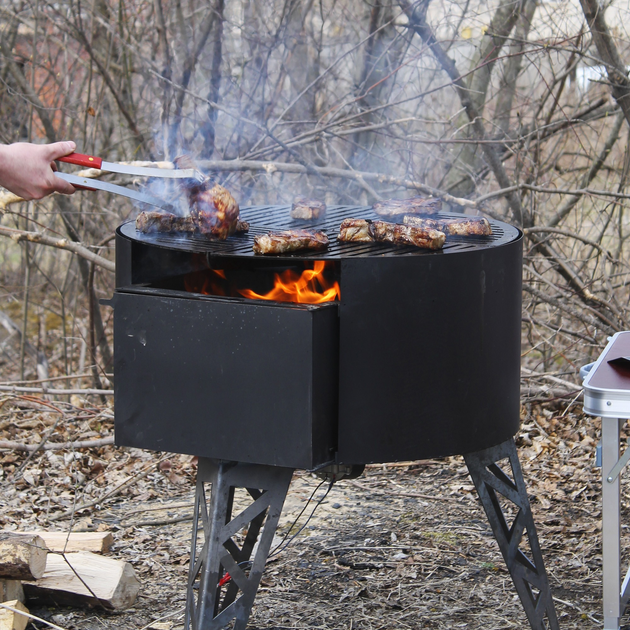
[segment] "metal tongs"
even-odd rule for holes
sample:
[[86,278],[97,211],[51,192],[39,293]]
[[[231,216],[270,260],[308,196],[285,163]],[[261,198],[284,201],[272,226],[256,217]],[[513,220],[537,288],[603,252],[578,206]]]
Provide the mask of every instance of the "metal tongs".
[[[107,162],[98,157],[79,153],[72,153],[57,160],[59,161],[109,172],[146,177],[186,179],[193,179],[203,183],[205,176],[195,168],[183,169],[169,169],[142,167],[124,164]],[[160,207],[169,210],[173,209],[172,203],[145,193],[138,192],[125,187],[94,179],[56,171],[56,176],[70,183],[77,188],[89,190],[103,190],[130,198],[140,202]]]

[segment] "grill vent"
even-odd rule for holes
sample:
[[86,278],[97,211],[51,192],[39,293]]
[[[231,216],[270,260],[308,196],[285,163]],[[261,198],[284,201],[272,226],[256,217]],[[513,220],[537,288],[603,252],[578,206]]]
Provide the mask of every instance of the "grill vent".
[[[340,225],[344,218],[368,219],[375,220],[382,219],[368,206],[328,206],[326,218],[318,221],[293,220],[289,215],[290,205],[245,207],[241,209],[240,217],[250,223],[250,230],[248,234],[234,236],[225,241],[211,241],[200,235],[158,234],[144,234],[136,231],[134,221],[121,225],[121,232],[130,239],[145,242],[155,246],[219,256],[254,256],[252,249],[254,236],[273,230],[312,228],[325,230],[330,240],[330,247],[324,252],[300,252],[285,255],[279,258],[334,259],[353,257],[440,255],[494,247],[511,242],[519,236],[518,229],[502,222],[491,221],[493,235],[485,237],[464,237],[448,236],[443,250],[435,252],[408,246],[396,246],[385,243],[341,243],[336,240]],[[466,214],[440,213],[440,218],[470,218]]]

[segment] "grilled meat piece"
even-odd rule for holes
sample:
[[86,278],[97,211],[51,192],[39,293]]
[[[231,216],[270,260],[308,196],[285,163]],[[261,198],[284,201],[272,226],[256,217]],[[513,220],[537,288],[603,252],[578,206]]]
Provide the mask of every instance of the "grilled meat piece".
[[250,226],[249,222],[242,220],[239,218],[237,221],[235,231],[236,234],[241,234],[249,232]]
[[409,225],[397,224],[380,221],[372,221],[357,219],[345,219],[341,225],[338,240],[348,242],[388,242],[400,245],[412,245],[418,247],[432,249],[440,249],[443,245],[446,237],[444,233],[435,229],[431,229]]
[[[224,188],[217,184],[212,185],[211,181],[207,179],[203,182],[191,179],[182,179],[180,185],[187,196],[190,213],[200,233],[209,238],[224,240],[235,232],[239,214],[239,206],[231,194]],[[194,161],[188,156],[180,156],[173,161],[178,168],[194,168]]]
[[296,196],[293,202],[290,215],[293,219],[297,219],[310,220],[323,218],[326,213],[326,203],[316,200],[307,198],[303,196]]
[[303,230],[273,231],[263,235],[257,236],[254,239],[253,251],[257,254],[273,254],[277,255],[307,249],[316,250],[327,249],[329,242],[328,237],[323,231],[319,231],[302,229]]
[[488,220],[482,217],[472,217],[468,219],[435,219],[418,217],[413,215],[406,215],[403,220],[404,224],[431,229],[435,229],[444,232],[449,235],[470,236],[487,236],[492,234],[492,229]]
[[230,193],[220,185],[216,184],[210,188],[209,184],[205,183],[198,186],[193,186],[187,189],[190,211],[199,231],[207,237],[223,240],[235,232],[239,215],[239,206]]
[[346,242],[371,242],[375,240],[370,232],[370,222],[366,220],[349,218],[344,220],[341,224],[339,230],[338,240]]
[[142,233],[168,232],[172,233],[176,232],[193,233],[196,231],[196,226],[191,216],[182,217],[169,213],[154,211],[142,211],[136,219],[136,229]]
[[373,210],[381,216],[388,217],[393,217],[404,214],[434,214],[440,211],[442,207],[442,200],[439,198],[428,198],[420,196],[417,196],[406,199],[391,199],[377,202],[373,204]]
[[[142,211],[136,219],[136,229],[141,232],[146,233],[183,233],[192,234],[198,232],[198,226],[191,215],[183,217],[169,213],[154,211]],[[235,233],[237,234],[248,233],[250,226],[248,222],[238,219],[236,224]]]
[[388,242],[399,245],[412,245],[417,247],[435,250],[442,248],[444,244],[446,236],[443,232],[436,230],[417,227],[406,225],[389,223],[381,221],[375,221],[370,224],[370,231],[375,241]]

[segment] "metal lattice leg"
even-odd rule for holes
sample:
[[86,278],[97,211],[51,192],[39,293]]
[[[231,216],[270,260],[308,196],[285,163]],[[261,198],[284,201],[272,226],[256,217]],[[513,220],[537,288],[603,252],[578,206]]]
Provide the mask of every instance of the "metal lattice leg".
[[[520,598],[532,630],[559,630],[558,621],[544,564],[522,473],[514,441],[511,439],[497,446],[466,455],[465,460],[499,546]],[[509,526],[501,503],[502,499],[511,502],[516,513]],[[509,459],[509,469],[507,473],[499,467],[498,462]],[[527,553],[520,546],[522,542],[529,542],[529,549]],[[522,537],[526,531],[527,539]]]
[[[219,630],[235,619],[233,630],[245,630],[291,479],[293,470],[287,468],[200,459],[198,471],[186,614],[186,630]],[[245,489],[252,502],[232,518],[235,499],[235,489]],[[205,483],[212,483],[210,505],[206,501]],[[202,550],[197,554],[198,540],[202,532],[204,537]]]

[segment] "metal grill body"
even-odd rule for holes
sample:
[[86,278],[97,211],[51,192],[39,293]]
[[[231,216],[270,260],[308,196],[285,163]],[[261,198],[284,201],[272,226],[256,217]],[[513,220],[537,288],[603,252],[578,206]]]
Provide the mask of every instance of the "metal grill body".
[[[178,451],[208,457],[310,469],[329,463],[360,464],[463,454],[501,443],[516,433],[519,421],[521,271],[521,232],[506,224],[492,221],[492,237],[449,237],[442,252],[377,243],[339,243],[335,239],[342,218],[377,218],[369,208],[341,206],[330,208],[325,221],[309,224],[289,218],[289,206],[244,208],[241,215],[253,225],[249,234],[218,242],[199,236],[138,235],[132,222],[122,225],[117,234],[116,356],[116,432],[118,444],[158,449],[175,444]],[[316,259],[335,262],[342,296],[338,303],[315,306],[298,306],[184,293],[177,279],[188,273],[227,266],[271,270]],[[326,229],[332,242],[328,251],[276,257],[253,256],[252,237],[267,230],[307,227]],[[240,453],[227,446],[234,431],[244,437]],[[174,414],[182,420],[173,425]]]
[[[492,237],[450,237],[441,252],[379,243],[338,243],[335,238],[343,218],[377,219],[370,208],[351,206],[330,207],[324,221],[307,222],[290,220],[288,205],[244,208],[240,215],[252,225],[250,233],[217,243],[200,236],[137,234],[133,222],[122,225],[117,231],[115,313],[115,412],[116,444],[200,455],[191,566],[186,627],[195,630],[217,630],[233,622],[235,630],[245,629],[293,468],[319,469],[463,454],[533,630],[557,630],[558,624],[513,439],[519,420],[522,233],[514,227],[494,221]],[[191,293],[185,282],[223,268],[254,278],[315,260],[331,261],[341,289],[341,301],[319,305],[297,305]],[[271,229],[304,228],[326,229],[332,244],[327,251],[271,257],[253,256],[252,238]],[[253,503],[239,514],[233,515],[234,490],[245,488]],[[517,506],[517,518],[509,525],[498,495]],[[212,501],[206,503],[206,484],[212,484]],[[235,534],[245,529],[248,533],[240,543]],[[198,550],[200,529],[205,543]]]

